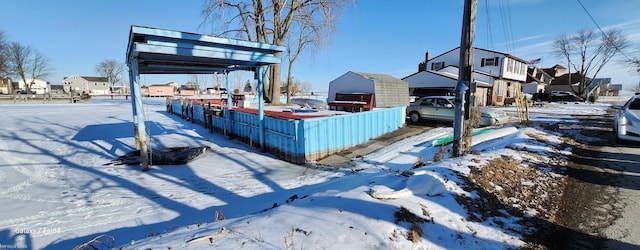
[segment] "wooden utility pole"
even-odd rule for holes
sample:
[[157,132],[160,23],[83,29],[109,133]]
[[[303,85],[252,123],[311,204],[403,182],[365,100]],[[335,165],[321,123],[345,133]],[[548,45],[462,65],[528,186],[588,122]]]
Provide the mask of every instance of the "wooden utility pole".
[[[463,111],[464,115],[457,115],[454,118],[454,135],[453,152],[456,157],[460,156],[469,151],[471,143],[471,130],[469,124],[470,114],[472,105],[471,96],[475,96],[475,88],[471,86],[473,82],[472,76],[473,72],[473,57],[472,57],[475,28],[476,10],[477,4],[477,0],[465,0],[461,36],[458,87],[456,87],[456,92],[465,90],[459,87],[465,84],[467,90],[464,94],[464,102],[460,103],[456,103],[456,105],[464,105]],[[463,121],[456,121],[460,119]]]

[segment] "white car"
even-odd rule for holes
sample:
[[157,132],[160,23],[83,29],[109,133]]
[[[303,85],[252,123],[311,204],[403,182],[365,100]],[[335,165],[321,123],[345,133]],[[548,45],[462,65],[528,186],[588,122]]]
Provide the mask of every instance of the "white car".
[[[454,96],[427,96],[419,99],[407,107],[407,114],[411,123],[416,123],[422,120],[431,120],[449,122],[453,122],[455,110],[454,109]],[[510,118],[504,111],[497,109],[484,107],[480,107],[481,116],[480,125],[485,126],[501,125],[507,123]]]
[[617,111],[615,117],[613,130],[614,130],[616,136],[616,140],[622,140],[640,142],[640,94],[636,94],[627,101],[625,105],[621,107],[617,107]]

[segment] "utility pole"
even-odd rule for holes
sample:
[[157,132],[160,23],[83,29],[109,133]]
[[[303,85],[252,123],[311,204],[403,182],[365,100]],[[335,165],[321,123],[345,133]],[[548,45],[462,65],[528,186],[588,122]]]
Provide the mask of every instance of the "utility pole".
[[461,156],[469,150],[471,143],[471,133],[469,123],[471,109],[472,105],[471,98],[475,93],[475,88],[470,86],[473,81],[472,77],[473,71],[473,57],[472,57],[475,28],[476,10],[477,4],[477,0],[465,0],[464,6],[460,50],[460,55],[458,81],[456,88],[456,107],[454,121],[454,133],[453,152],[455,157]]

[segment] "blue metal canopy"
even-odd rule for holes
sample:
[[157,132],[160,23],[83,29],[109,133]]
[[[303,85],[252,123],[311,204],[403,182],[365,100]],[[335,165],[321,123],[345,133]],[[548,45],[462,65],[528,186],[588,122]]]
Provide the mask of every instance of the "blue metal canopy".
[[[267,44],[216,37],[207,35],[153,28],[138,26],[131,26],[127,51],[127,63],[129,70],[130,84],[136,148],[140,151],[141,163],[143,170],[148,170],[147,137],[143,109],[141,100],[142,96],[140,87],[139,74],[203,74],[224,73],[227,79],[227,89],[231,89],[228,73],[237,70],[247,70],[256,72],[257,77],[261,75],[261,67],[281,63],[281,53],[285,51],[285,47]],[[260,143],[264,146],[264,107],[261,77],[258,77],[258,100],[260,123]],[[227,106],[226,113],[232,108],[231,95],[228,95]],[[232,116],[226,114],[227,120]],[[229,119],[227,124],[231,124]]]
[[285,51],[284,47],[280,46],[223,38],[206,35],[137,26],[132,26],[127,51],[127,61],[137,60],[139,74],[196,74],[219,73],[237,70],[253,70],[257,67],[281,63],[281,58],[275,53]]

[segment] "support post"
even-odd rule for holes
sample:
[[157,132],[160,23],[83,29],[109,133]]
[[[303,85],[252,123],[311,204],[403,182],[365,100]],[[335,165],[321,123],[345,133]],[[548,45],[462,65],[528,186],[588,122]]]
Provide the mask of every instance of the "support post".
[[227,137],[231,139],[232,131],[232,126],[231,111],[233,104],[232,105],[232,100],[231,83],[228,71],[224,71],[225,81],[226,79],[227,99],[227,109],[223,111],[225,112],[224,115],[227,125]]
[[147,171],[149,163],[148,155],[147,140],[144,115],[142,103],[142,98],[141,91],[139,83],[138,68],[137,61],[134,59],[129,61],[129,66],[130,86],[132,107],[133,115],[134,131],[136,142],[136,149],[140,151],[140,163],[143,171]]
[[261,67],[256,67],[256,76],[257,80],[258,100],[258,105],[259,113],[258,111],[259,119],[259,136],[260,148],[263,153],[265,150],[265,141],[264,118],[264,99],[262,76]]
[[[464,5],[462,28],[461,37],[459,65],[458,86],[462,84],[467,84],[473,82],[472,76],[473,72],[473,60],[472,56],[473,48],[473,43],[475,27],[476,9],[476,0],[465,0]],[[471,131],[467,126],[469,123],[471,108],[471,96],[476,94],[474,89],[461,93],[457,93],[463,89],[456,87],[456,100],[459,94],[464,94],[464,102],[459,105],[464,105],[463,111],[464,115],[464,119],[458,116],[454,117],[454,122],[455,126],[460,126],[460,128],[454,127],[454,135],[453,154],[457,157],[462,155],[469,150],[469,146],[471,145]],[[455,119],[462,119],[467,121],[458,121]],[[456,137],[456,130],[460,133]],[[465,90],[468,89],[468,85],[467,85]],[[459,109],[457,106],[456,111]]]

